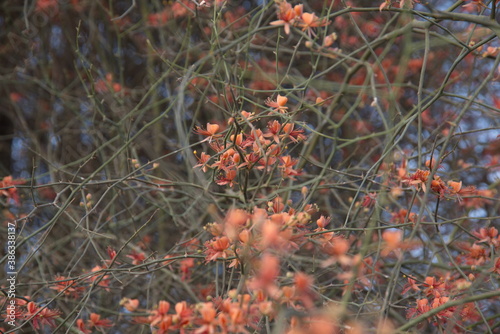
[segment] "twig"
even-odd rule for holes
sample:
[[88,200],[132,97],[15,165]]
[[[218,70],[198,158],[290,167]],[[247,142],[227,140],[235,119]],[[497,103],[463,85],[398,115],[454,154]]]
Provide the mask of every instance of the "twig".
[[123,19],[126,15],[130,13],[136,5],[136,0],[132,0],[132,4],[123,14],[118,17],[116,17],[110,20],[113,21]]

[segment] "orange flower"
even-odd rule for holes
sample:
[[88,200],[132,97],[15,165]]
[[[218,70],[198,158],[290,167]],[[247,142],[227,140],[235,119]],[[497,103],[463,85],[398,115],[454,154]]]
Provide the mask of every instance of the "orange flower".
[[295,290],[300,299],[306,308],[311,308],[314,304],[313,302],[312,287],[314,280],[314,278],[302,272],[297,272],[294,276],[294,284]]
[[49,287],[59,292],[65,291],[64,292],[65,295],[70,295],[74,297],[76,297],[80,295],[85,289],[86,288],[79,286],[81,287],[75,286],[77,285],[77,281],[72,279],[68,279],[67,277],[63,276],[56,276],[54,280],[57,281],[54,286]]
[[444,282],[440,281],[437,281],[435,277],[429,277],[429,276],[425,278],[425,283],[423,284],[426,288],[424,292],[428,296],[440,297],[443,286],[442,286]]
[[168,333],[169,330],[171,325],[172,325],[172,317],[170,316],[164,316],[158,324],[158,330],[154,333],[157,334],[164,334]]
[[279,134],[280,132],[282,127],[279,121],[275,120],[273,121],[268,123],[267,129],[269,129],[263,135],[264,137],[269,138],[273,138],[273,139],[276,143],[280,143]]
[[[436,159],[432,158],[430,159],[425,162],[425,166],[430,169],[433,169],[435,166],[435,160]],[[442,169],[443,167],[440,163],[438,166],[438,169]]]
[[496,247],[500,246],[500,237],[497,235],[499,234],[498,230],[494,227],[489,227],[491,228],[480,228],[479,232],[472,232],[472,234],[480,239],[477,243],[485,242],[492,245]]
[[163,316],[167,314],[170,308],[170,303],[166,301],[162,300],[160,301],[159,302],[157,308],[154,312],[153,310],[153,316],[155,317],[159,316]]
[[83,319],[77,319],[76,324],[78,330],[84,334],[90,334],[93,332],[85,326],[85,323]]
[[415,280],[411,278],[408,278],[408,282],[404,287],[402,292],[400,293],[403,294],[404,294],[411,290],[418,291],[420,291],[419,283],[418,285]]
[[255,113],[253,112],[248,112],[244,110],[243,111],[242,109],[241,114],[244,120],[251,120],[255,117]]
[[[454,314],[456,307],[449,307],[437,313],[436,317],[439,319],[447,318],[451,318]],[[442,305],[447,303],[450,299],[449,297],[443,297],[445,296],[441,297],[436,297],[433,301],[431,307],[432,309],[437,308]]]
[[229,170],[224,172],[224,176],[222,176],[216,179],[216,183],[221,186],[224,185],[228,185],[231,187],[233,187],[236,182],[235,181],[237,174],[236,170]]
[[170,303],[166,301],[161,300],[158,304],[157,308],[151,312],[150,316],[146,318],[141,318],[139,319],[141,322],[148,323],[153,326],[159,329],[154,333],[159,334],[166,334],[172,323],[172,316],[167,313],[170,309]]
[[500,275],[500,257],[496,259],[493,267],[488,271],[493,272],[494,272],[499,275]]
[[430,308],[428,299],[424,298],[426,299],[421,299],[417,300],[417,308],[420,314],[426,313],[426,312],[430,311]]
[[415,187],[418,190],[422,189],[426,192],[426,183],[430,174],[430,171],[426,171],[418,169],[415,173],[408,176],[408,177],[404,178],[403,182]]
[[115,251],[111,246],[110,246],[107,247],[107,252],[109,259],[110,260],[105,260],[103,261],[107,264],[108,268],[109,266],[115,259],[117,255],[116,249]]
[[139,305],[139,300],[137,299],[131,299],[124,297],[120,302],[120,306],[123,306],[126,310],[130,312],[134,312],[138,307]]
[[202,304],[198,311],[201,316],[200,323],[201,321],[201,326],[194,332],[195,334],[210,333],[215,333],[217,328],[217,324],[218,322],[216,318],[217,311],[214,307],[212,302],[207,302]]
[[191,270],[195,265],[195,259],[193,258],[187,258],[181,261],[180,262],[180,270],[182,274],[181,279],[182,281],[189,279],[191,275]]
[[288,34],[290,33],[290,26],[294,23],[295,19],[301,15],[303,9],[303,5],[296,5],[293,9],[290,4],[284,1],[279,4],[278,13],[278,18],[279,20],[269,23],[274,26],[284,26],[285,33]]
[[175,323],[177,328],[183,327],[184,326],[190,323],[192,314],[193,313],[192,309],[188,307],[188,305],[186,301],[182,301],[175,304],[175,310],[176,314],[172,317],[173,322]]
[[248,213],[244,210],[238,209],[231,209],[227,214],[224,223],[224,232],[230,240],[234,241],[239,238],[239,234],[245,226],[249,217]]
[[231,245],[229,238],[226,236],[218,238],[213,239],[215,240],[207,241],[205,244],[205,250],[206,256],[205,261],[208,262],[217,260],[217,258],[226,258],[233,255],[233,252],[229,248]]
[[230,210],[229,210],[226,216],[225,223],[234,226],[243,227],[247,222],[249,218],[248,214],[245,210],[241,209],[232,209]]
[[319,219],[316,221],[318,228],[317,230],[320,231],[325,229],[325,228],[329,223],[331,219],[331,217],[326,217],[322,215],[321,215]]
[[92,268],[91,272],[96,274],[89,277],[89,279],[92,283],[97,282],[99,286],[104,287],[106,290],[110,290],[108,289],[109,283],[109,275],[107,275],[100,273],[99,272],[104,269],[103,267],[99,266],[94,266],[96,267]]
[[443,198],[445,193],[448,189],[445,184],[441,179],[439,176],[434,175],[434,179],[431,182],[431,189],[438,194],[439,194],[440,197]]
[[331,23],[327,20],[318,18],[314,13],[309,13],[305,12],[307,13],[302,13],[301,17],[300,15],[300,20],[298,24],[302,28],[303,32],[307,30],[310,35],[312,34],[312,28],[314,28],[328,25]]
[[265,104],[270,107],[275,109],[274,110],[283,114],[286,113],[288,109],[289,108],[285,106],[288,101],[288,98],[284,96],[278,95],[276,99],[276,101],[274,101],[269,98],[265,101]]
[[230,141],[239,146],[241,146],[243,141],[243,134],[239,133],[241,134],[235,135],[231,135],[230,137]]
[[293,180],[295,180],[294,176],[298,176],[302,174],[301,170],[297,170],[293,169],[293,166],[297,164],[299,162],[297,160],[292,158],[288,155],[280,158],[280,164],[279,168],[281,169],[283,178],[289,178]]
[[132,263],[134,265],[138,265],[142,263],[143,263],[146,258],[145,254],[141,252],[139,253],[134,250],[129,254],[125,256],[133,260]]
[[300,141],[307,139],[306,135],[303,134],[305,130],[301,129],[294,129],[295,125],[292,123],[288,123],[284,125],[282,131],[285,133],[279,136],[285,138],[290,138],[293,142],[297,143]]
[[463,187],[462,185],[462,181],[458,182],[452,181],[451,180],[447,182],[448,188],[449,193],[456,196],[458,200],[461,204],[463,200],[461,196],[471,196],[477,194],[477,189],[473,186]]
[[485,247],[481,244],[477,244],[475,243],[471,246],[463,243],[460,245],[464,253],[458,256],[459,261],[472,266],[470,267],[475,267],[483,264],[488,261],[489,261],[490,257],[490,253],[488,248]]
[[207,137],[204,141],[208,140],[209,144],[214,138],[221,137],[218,133],[220,129],[220,125],[216,124],[207,123],[206,130],[198,126],[196,128],[194,131],[195,133],[200,134]]
[[[211,156],[207,154],[204,152],[202,152],[200,157],[198,158],[197,156],[199,163],[192,168],[200,167],[202,167],[201,168],[203,172],[207,172],[209,165],[207,164],[211,157]],[[194,153],[196,156],[196,151]]]
[[351,262],[351,258],[347,254],[350,247],[350,243],[343,236],[338,235],[334,235],[331,231],[331,233],[322,234],[317,236],[320,242],[322,242],[321,247],[322,252],[330,256],[330,258],[322,262],[322,266],[326,267],[336,263],[347,264]]
[[277,279],[280,272],[280,259],[277,257],[268,253],[264,253],[258,265],[256,276],[252,279],[248,281],[248,287],[252,290],[264,289],[268,294],[272,296],[277,292],[277,288],[275,284],[275,280]]
[[23,317],[26,320],[30,319],[34,329],[38,330],[42,328],[42,326],[47,325],[50,327],[56,327],[55,318],[60,316],[60,311],[50,309],[46,307],[39,308],[34,302],[29,302],[27,305],[27,310]]
[[452,181],[448,181],[447,183],[450,188],[451,192],[454,193],[459,193],[462,187],[462,181],[458,182]]
[[2,195],[8,198],[8,199],[12,199],[16,205],[20,205],[20,199],[17,190],[18,189],[14,186],[17,185],[23,184],[26,182],[23,180],[13,180],[12,176],[5,176],[1,182],[0,180],[0,195]]
[[113,326],[113,322],[111,320],[107,319],[101,319],[100,315],[95,313],[91,313],[88,322],[88,326],[91,328],[98,328],[100,329]]
[[386,256],[390,253],[394,251],[398,254],[400,249],[402,245],[403,235],[403,231],[399,230],[395,230],[393,231],[389,230],[385,230],[382,235],[382,239],[385,241],[385,245],[381,253],[382,256]]
[[406,217],[408,216],[408,222],[416,223],[418,216],[414,213],[410,213],[408,214],[408,210],[404,209],[400,209],[400,210],[391,214],[392,216],[391,221],[400,224],[402,224],[406,222]]

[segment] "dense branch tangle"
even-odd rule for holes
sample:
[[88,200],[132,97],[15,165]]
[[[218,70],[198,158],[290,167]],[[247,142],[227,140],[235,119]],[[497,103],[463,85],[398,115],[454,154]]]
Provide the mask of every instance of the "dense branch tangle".
[[[0,326],[5,331],[32,328],[57,332],[218,332],[307,333],[360,332],[494,332],[498,325],[499,239],[498,165],[500,160],[498,78],[499,53],[494,4],[477,1],[446,3],[388,3],[328,1],[254,3],[184,0],[161,2],[77,2],[38,1],[3,7],[0,19],[10,25],[2,43],[1,87],[8,116],[16,132],[0,136],[12,148],[12,162],[0,182],[2,216],[7,228],[15,224],[17,282],[15,327]],[[2,305],[9,305],[8,290],[3,289]],[[10,254],[2,252],[0,263],[7,264]]]

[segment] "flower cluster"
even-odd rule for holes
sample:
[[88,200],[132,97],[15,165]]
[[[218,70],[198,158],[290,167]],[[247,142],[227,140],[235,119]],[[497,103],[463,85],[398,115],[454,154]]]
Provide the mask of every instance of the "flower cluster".
[[[479,194],[477,190],[474,186],[463,187],[461,181],[459,182],[449,180],[445,183],[440,176],[434,174],[430,186],[431,190],[441,198],[445,198],[445,196],[453,197],[462,202],[462,196],[471,196]],[[403,177],[403,183],[407,184],[414,187],[418,190],[423,190],[425,193],[427,186],[429,177],[431,173],[431,169],[423,170],[418,168],[415,173],[411,174],[406,177]],[[426,165],[430,168],[432,168],[432,163],[427,160]]]
[[[79,298],[86,291],[87,287],[93,284],[106,290],[109,291],[110,277],[105,271],[107,270],[113,262],[119,263],[115,259],[116,255],[116,251],[108,247],[108,253],[109,259],[104,261],[106,266],[94,266],[91,270],[86,273],[82,279],[77,279],[59,275],[55,275],[54,282],[50,287],[50,288],[71,298]],[[130,255],[126,256],[130,258]]]
[[[230,120],[230,129],[223,134],[221,125],[208,122],[206,128],[196,127],[194,132],[203,136],[215,153],[213,156],[203,151],[198,158],[199,162],[195,167],[199,167],[204,173],[211,169],[217,172],[216,182],[219,186],[228,185],[232,187],[237,183],[238,175],[243,171],[256,170],[268,174],[278,170],[283,178],[295,179],[296,176],[300,175],[301,171],[295,168],[298,161],[285,152],[289,144],[295,144],[307,139],[303,129],[296,128],[294,123],[275,120],[269,121],[266,127],[262,129],[253,124],[260,119],[253,113],[242,111],[239,118]],[[275,101],[268,99],[265,103],[278,113],[286,113],[288,109],[286,105],[288,98],[279,95]]]
[[[258,325],[264,317],[275,319],[282,308],[290,308],[300,312],[313,309],[318,296],[313,287],[314,278],[301,271],[282,275],[284,261],[280,258],[285,254],[289,256],[301,250],[313,250],[315,245],[324,250],[326,255],[336,258],[335,262],[341,258],[347,259],[348,241],[325,228],[330,219],[322,216],[316,221],[317,229],[311,229],[311,215],[316,212],[315,206],[310,205],[300,212],[287,207],[279,197],[268,203],[268,209],[254,208],[251,212],[243,209],[230,209],[222,221],[208,224],[205,229],[214,237],[204,243],[205,264],[222,260],[231,268],[235,269],[241,273],[246,272],[246,279],[238,289],[233,289],[219,297],[207,297],[207,301],[191,304],[185,301],[176,304],[173,311],[168,301],[160,301],[154,309],[145,311],[150,314],[146,317],[135,317],[135,323],[151,325],[155,334],[182,331],[189,327],[196,333],[246,333],[250,329],[259,329]],[[127,310],[136,311],[139,301],[126,298],[122,303]],[[298,323],[296,318],[291,324],[290,333],[297,327],[312,326],[312,324]],[[334,321],[321,316],[313,319],[322,319],[334,328]]]
[[470,266],[472,271],[480,270],[482,266],[486,265],[493,266],[490,271],[500,274],[500,271],[497,266],[498,264],[498,259],[494,260],[496,254],[498,254],[500,250],[500,238],[498,230],[494,227],[490,227],[486,228],[481,228],[472,232],[472,235],[478,239],[473,243],[463,241],[459,245],[463,251],[463,252],[455,258],[458,263]]
[[84,334],[91,334],[95,330],[102,332],[106,328],[113,327],[113,322],[108,319],[101,319],[100,315],[95,313],[91,313],[86,321],[82,319],[77,319],[76,323],[78,330]]
[[321,19],[313,13],[304,12],[302,4],[294,6],[294,7],[285,0],[276,0],[278,8],[277,17],[278,15],[278,20],[272,22],[269,24],[276,26],[283,26],[286,34],[290,34],[290,30],[291,26],[295,26],[300,28],[305,31],[311,36],[313,33],[313,28],[315,28],[329,25],[331,23],[326,19]]
[[[28,321],[32,326],[35,330],[39,330],[47,326],[54,328],[56,327],[56,319],[60,317],[61,313],[59,310],[49,308],[46,306],[42,306],[32,301],[28,298],[17,298],[15,301],[16,305],[14,318],[20,321]],[[4,297],[0,297],[0,303],[6,303],[6,298]],[[7,319],[7,311],[1,316]]]
[[[404,287],[402,294],[406,294],[411,291],[420,295],[420,298],[417,298],[415,306],[407,310],[407,317],[412,318],[424,314],[445,304],[453,300],[455,295],[459,295],[469,288],[475,278],[471,274],[467,279],[455,277],[443,277],[437,278],[433,276],[426,277],[422,283],[413,278],[408,278],[408,282]],[[429,322],[442,325],[453,319],[453,321],[458,328],[466,321],[476,321],[480,319],[480,315],[474,303],[467,303],[459,307],[455,306],[451,306],[440,311],[433,317],[428,319]]]
[[307,241],[306,233],[310,231],[305,226],[310,223],[311,214],[315,211],[314,206],[308,206],[303,212],[296,212],[292,209],[285,211],[280,198],[276,198],[273,202],[269,203],[269,211],[257,207],[251,212],[240,209],[232,209],[227,213],[223,222],[216,222],[209,224],[204,228],[214,237],[204,244],[207,262],[223,259],[230,260],[229,267],[240,265],[243,259],[249,259],[263,251],[272,249],[277,252],[291,252],[299,249],[299,245]]
[[[458,298],[477,280],[476,276],[481,275],[485,268],[495,275],[500,275],[500,258],[494,259],[491,254],[497,254],[500,249],[500,237],[497,229],[493,227],[479,229],[471,233],[478,239],[475,243],[471,244],[463,242],[457,244],[463,252],[455,258],[456,263],[469,266],[472,271],[466,276],[461,276],[457,273],[453,274],[449,273],[438,278],[432,276],[428,276],[421,282],[414,278],[408,278],[408,282],[403,289],[402,294],[407,294],[411,292],[417,293],[416,306],[408,309],[407,316],[409,318],[424,314],[440,306]],[[436,314],[433,318],[429,318],[428,321],[438,323],[445,324],[452,319],[456,326],[463,326],[465,322],[474,322],[479,320],[481,316],[477,307],[472,303],[467,303],[459,307],[455,306],[446,308]]]

